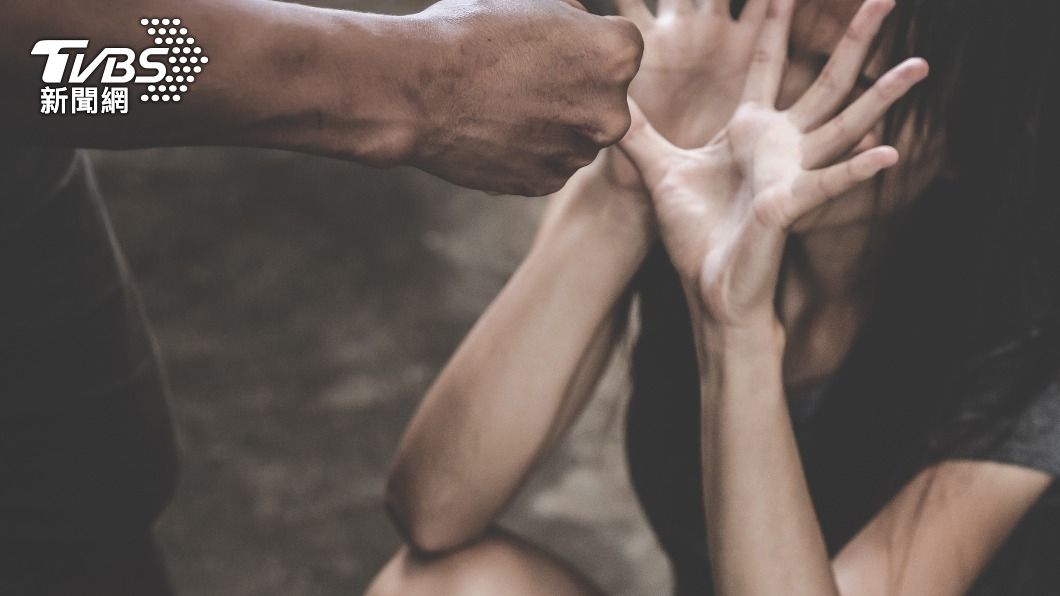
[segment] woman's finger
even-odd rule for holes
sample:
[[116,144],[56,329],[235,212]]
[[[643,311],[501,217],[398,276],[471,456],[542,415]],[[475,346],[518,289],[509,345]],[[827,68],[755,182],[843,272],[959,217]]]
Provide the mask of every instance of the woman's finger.
[[752,60],[744,93],[744,100],[775,106],[787,59],[787,50],[794,6],[794,0],[770,0],[770,4]]
[[834,114],[853,89],[870,48],[885,19],[895,6],[895,0],[867,0],[858,11],[825,67],[811,87],[790,110],[794,122],[804,130],[811,130],[819,126]]
[[632,122],[628,132],[619,145],[621,149],[637,167],[646,186],[651,191],[655,188],[666,172],[666,162],[675,154],[681,151],[656,131],[634,100],[629,100]]
[[[748,0],[739,16],[739,22],[751,25],[759,25],[765,17],[771,4],[770,0]],[[730,0],[714,0],[723,4],[727,13],[730,8]]]
[[667,15],[682,14],[694,12],[695,8],[692,0],[658,0],[658,15],[662,17]]
[[794,182],[791,200],[793,201],[791,212],[794,216],[793,220],[801,217],[819,206],[851,189],[856,185],[871,179],[880,172],[895,165],[899,159],[898,150],[888,146],[881,146],[866,151],[844,162],[819,170],[802,173]]
[[806,141],[804,167],[819,168],[836,160],[852,148],[876,126],[888,110],[914,86],[928,76],[929,68],[927,62],[920,58],[912,58],[897,66],[882,77],[875,85],[841,113],[820,128],[808,135]]
[[644,2],[644,0],[615,0],[615,6],[619,15],[629,19],[643,31],[647,29],[653,22],[654,18],[649,9]]

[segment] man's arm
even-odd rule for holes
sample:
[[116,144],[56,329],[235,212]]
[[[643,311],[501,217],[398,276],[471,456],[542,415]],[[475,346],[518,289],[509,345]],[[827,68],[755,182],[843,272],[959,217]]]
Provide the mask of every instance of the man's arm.
[[[633,24],[615,18],[594,16],[564,0],[445,0],[416,15],[398,17],[314,8],[265,0],[118,0],[106,3],[60,0],[44,3],[0,0],[0,72],[6,84],[0,85],[0,122],[10,142],[119,148],[170,145],[241,145],[298,150],[382,166],[409,164],[469,187],[523,194],[543,194],[558,189],[574,171],[590,162],[599,149],[620,139],[629,123],[624,96],[640,62],[641,40]],[[138,101],[147,84],[130,83],[130,113],[117,117],[41,114],[42,74],[47,57],[30,55],[35,44],[42,39],[88,39],[86,65],[105,47],[129,48],[137,53],[156,45],[140,22],[141,18],[179,18],[209,60],[178,104]],[[98,84],[98,72],[85,85]]]

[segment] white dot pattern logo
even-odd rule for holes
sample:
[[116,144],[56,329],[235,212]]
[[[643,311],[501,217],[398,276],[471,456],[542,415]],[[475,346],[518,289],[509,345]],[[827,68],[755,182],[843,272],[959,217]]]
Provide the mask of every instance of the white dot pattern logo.
[[[208,59],[194,37],[189,36],[189,30],[179,18],[148,18],[140,18],[140,25],[144,27],[148,36],[153,39],[154,45],[166,48],[169,53],[168,62],[172,67],[164,80],[166,84],[148,85],[146,94],[140,94],[141,101],[149,103],[166,102],[179,102],[196,78],[191,73],[200,74],[203,70],[200,64],[208,64]],[[174,80],[181,85],[173,85]]]

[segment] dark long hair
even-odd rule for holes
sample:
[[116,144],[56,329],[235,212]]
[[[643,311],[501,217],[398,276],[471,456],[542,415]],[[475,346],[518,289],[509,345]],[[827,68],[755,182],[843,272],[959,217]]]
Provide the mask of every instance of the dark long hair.
[[[1060,177],[1057,78],[1060,49],[1060,4],[1049,0],[900,0],[889,21],[894,43],[884,50],[894,64],[911,55],[925,56],[932,65],[932,76],[887,116],[886,129],[890,139],[907,124],[944,136],[950,174],[931,185],[909,208],[876,223],[878,243],[863,257],[873,309],[802,440],[804,462],[828,541],[833,551],[849,540],[916,470],[977,440],[993,419],[1019,410],[1027,398],[1043,388],[1060,367]],[[690,327],[675,274],[661,249],[657,249],[638,275],[641,333],[634,355],[634,401],[630,415],[651,415],[643,402],[699,396]],[[646,438],[630,436],[631,460]],[[979,400],[986,392],[1005,395],[1003,400]],[[855,503],[825,512],[820,504]],[[999,355],[1005,355],[1003,373],[998,371]],[[961,411],[960,424],[948,424]]]

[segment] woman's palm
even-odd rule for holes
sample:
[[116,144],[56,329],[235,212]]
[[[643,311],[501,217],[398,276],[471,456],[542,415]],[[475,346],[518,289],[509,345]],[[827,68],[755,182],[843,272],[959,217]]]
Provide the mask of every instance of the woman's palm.
[[653,15],[642,0],[617,0],[619,13],[635,22],[644,34],[645,50],[640,70],[629,93],[651,119],[657,129],[680,146],[698,147],[709,140],[725,125],[739,101],[752,51],[769,0],[751,0],[736,20],[731,16],[728,0],[705,0],[696,5],[692,0],[663,0],[659,2],[657,14]]
[[637,164],[652,195],[664,242],[687,290],[719,321],[738,322],[753,313],[771,312],[784,242],[789,228],[799,217],[896,163],[898,153],[891,147],[877,147],[838,163],[876,124],[889,107],[928,73],[923,60],[909,60],[889,72],[868,92],[836,116],[857,77],[872,40],[893,5],[893,0],[866,0],[820,78],[790,110],[780,111],[775,106],[783,72],[794,0],[773,0],[746,84],[743,100],[722,132],[700,150],[679,150],[657,133],[634,103],[634,124],[622,147]]

